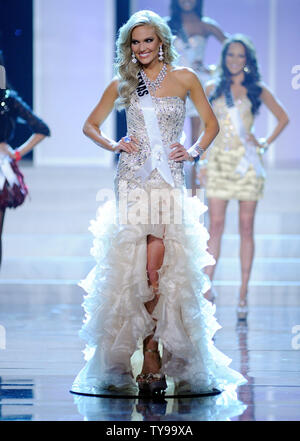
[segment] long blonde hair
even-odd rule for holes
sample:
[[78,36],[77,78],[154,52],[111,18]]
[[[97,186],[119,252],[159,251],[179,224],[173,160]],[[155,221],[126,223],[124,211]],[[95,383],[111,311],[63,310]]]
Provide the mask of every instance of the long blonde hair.
[[116,43],[117,49],[117,54],[115,66],[117,74],[119,78],[119,88],[118,86],[119,97],[115,103],[117,110],[129,106],[132,93],[134,92],[138,85],[137,73],[138,73],[141,67],[138,61],[135,65],[132,61],[132,50],[131,48],[132,32],[135,27],[142,25],[149,25],[153,27],[158,37],[162,42],[164,54],[164,63],[171,64],[178,56],[173,45],[173,36],[169,27],[165,20],[157,14],[148,10],[142,10],[132,15],[129,19],[119,30],[118,38]]

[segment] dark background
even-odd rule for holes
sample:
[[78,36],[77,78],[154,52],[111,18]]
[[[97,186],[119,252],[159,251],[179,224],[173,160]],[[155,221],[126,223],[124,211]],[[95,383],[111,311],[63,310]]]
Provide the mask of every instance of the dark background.
[[[8,82],[13,89],[15,89],[25,102],[32,107],[33,103],[33,9],[32,0],[0,0],[0,48],[4,54],[5,65]],[[11,144],[14,147],[21,145],[31,134],[31,131],[27,128],[25,124],[17,124],[15,136]],[[27,160],[32,158],[32,152],[25,156]]]
[[[33,107],[33,10],[33,0],[0,0],[0,50],[3,50],[7,77],[7,80],[10,86],[15,89],[25,102],[31,107]],[[130,9],[130,0],[116,0],[116,8],[115,25],[117,29],[128,20]],[[12,147],[16,147],[20,145],[32,134],[25,124],[18,124],[16,130],[14,139],[11,143]],[[126,125],[125,112],[117,112],[116,116],[116,120],[117,139],[120,139],[126,131]],[[24,158],[32,160],[32,151]]]

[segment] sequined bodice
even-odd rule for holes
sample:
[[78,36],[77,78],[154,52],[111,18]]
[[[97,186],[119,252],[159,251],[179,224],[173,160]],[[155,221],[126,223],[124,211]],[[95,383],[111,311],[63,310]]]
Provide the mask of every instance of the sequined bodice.
[[[145,162],[151,153],[147,129],[145,125],[144,119],[138,96],[133,93],[130,106],[126,109],[127,127],[127,134],[135,137],[139,142],[139,152],[129,154],[125,152],[121,153],[116,176],[117,180],[126,180],[129,188],[143,187],[141,179],[135,177],[135,173]],[[173,97],[157,97],[153,98],[158,122],[164,147],[167,149],[172,144],[180,140],[183,128],[185,116],[185,102],[179,97]],[[168,162],[176,187],[184,185],[183,163],[170,160]],[[156,169],[151,174],[146,184],[155,187],[163,187],[166,183]]]
[[[230,114],[227,107],[224,96],[222,96],[214,101],[213,102],[213,109],[216,116],[218,120],[220,127],[220,131],[214,142],[214,147],[216,146],[226,150],[230,149],[239,148],[241,145],[241,141],[238,135],[231,119]],[[235,105],[238,109],[245,129],[247,133],[250,133],[253,126],[254,120],[254,116],[251,111],[251,103],[247,96],[242,98],[235,101]]]

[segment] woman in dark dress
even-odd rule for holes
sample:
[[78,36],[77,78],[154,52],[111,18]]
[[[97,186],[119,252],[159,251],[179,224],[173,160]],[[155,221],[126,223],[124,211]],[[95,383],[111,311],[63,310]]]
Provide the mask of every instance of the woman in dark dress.
[[[33,113],[30,107],[18,96],[17,92],[4,85],[5,88],[0,88],[0,266],[2,255],[2,235],[4,219],[6,208],[15,208],[23,203],[27,193],[27,188],[24,182],[22,174],[17,166],[17,162],[47,136],[50,136],[50,131],[47,125]],[[32,136],[18,148],[14,150],[9,144],[13,138],[18,118],[22,119],[32,131]],[[0,67],[4,65],[2,52],[0,50]]]

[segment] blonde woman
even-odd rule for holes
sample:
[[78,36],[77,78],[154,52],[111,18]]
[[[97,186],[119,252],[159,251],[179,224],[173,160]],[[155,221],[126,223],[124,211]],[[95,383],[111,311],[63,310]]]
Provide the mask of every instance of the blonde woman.
[[[245,378],[228,367],[229,360],[213,346],[212,337],[219,326],[213,316],[214,308],[202,295],[209,288],[208,279],[201,269],[214,261],[206,250],[208,236],[206,230],[198,221],[200,213],[206,210],[199,201],[186,197],[184,184],[183,161],[192,161],[205,151],[218,133],[218,124],[197,77],[191,69],[172,67],[176,54],[172,45],[172,37],[169,27],[161,17],[151,11],[139,11],[120,29],[117,45],[117,64],[118,76],[110,83],[84,125],[84,133],[99,146],[120,155],[115,183],[117,206],[122,208],[114,214],[111,202],[102,209],[93,226],[95,236],[93,253],[98,263],[82,284],[87,293],[84,303],[87,319],[79,334],[87,340],[87,362],[73,383],[71,392],[96,395],[118,390],[130,393],[138,388],[141,393],[156,394],[167,390],[166,374],[173,378],[177,393],[200,393],[222,388],[229,383],[240,384]],[[205,125],[204,133],[190,149],[186,150],[180,141],[185,115],[185,100],[189,93]],[[115,106],[126,109],[128,134],[118,142],[106,137],[99,128]],[[144,357],[135,382],[132,363],[139,348]],[[178,206],[188,205],[182,222],[178,222]],[[159,350],[159,341],[163,348],[162,358]],[[163,196],[163,200],[156,199],[157,193]],[[173,198],[174,204],[168,202],[169,195]],[[129,215],[124,219],[124,206]]]

